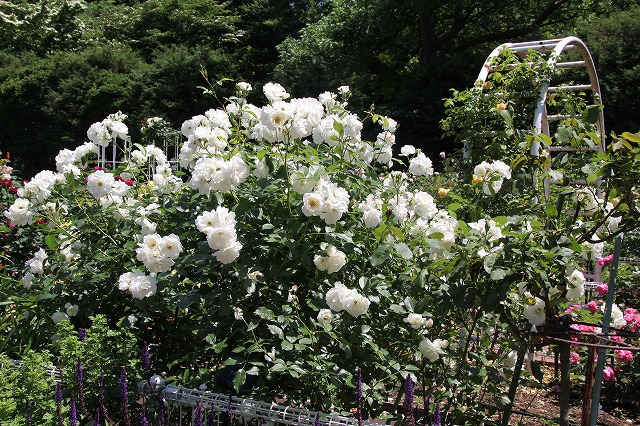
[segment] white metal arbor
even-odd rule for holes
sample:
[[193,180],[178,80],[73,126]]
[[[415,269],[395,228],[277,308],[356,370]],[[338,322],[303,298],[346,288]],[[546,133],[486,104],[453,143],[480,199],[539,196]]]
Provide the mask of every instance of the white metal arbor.
[[[531,146],[530,155],[535,156],[546,155],[550,160],[558,154],[567,155],[580,151],[605,151],[605,140],[604,117],[602,109],[600,86],[593,60],[589,51],[583,41],[576,37],[564,37],[566,38],[502,44],[495,48],[487,58],[476,80],[486,83],[489,75],[499,69],[505,69],[505,64],[496,67],[495,61],[505,49],[511,50],[521,62],[506,64],[506,68],[515,68],[525,61],[532,52],[542,55],[550,68],[561,70],[574,70],[566,81],[542,81],[531,124],[534,134],[541,134],[551,137],[555,131],[558,123],[573,116],[562,111],[549,112],[548,99],[551,94],[562,92],[574,92],[584,97],[587,105],[598,107],[596,126],[600,141],[594,146],[550,146],[543,149],[538,141],[534,140]],[[601,282],[601,267],[596,261],[590,261],[584,273],[587,283],[585,287],[592,289]],[[570,183],[578,186],[587,184],[586,180],[574,179]],[[551,185],[558,182],[547,180],[545,184],[545,191],[548,195]],[[578,79],[577,83],[572,79]]]

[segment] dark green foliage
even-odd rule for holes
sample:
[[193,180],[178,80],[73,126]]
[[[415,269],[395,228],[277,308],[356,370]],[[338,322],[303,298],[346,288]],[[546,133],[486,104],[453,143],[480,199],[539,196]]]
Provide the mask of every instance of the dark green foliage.
[[625,131],[635,132],[640,130],[640,119],[637,112],[640,108],[640,48],[640,30],[637,24],[640,17],[640,6],[636,5],[627,10],[615,12],[609,17],[601,18],[584,27],[581,31],[584,40],[591,50],[600,80],[603,99],[606,128],[619,134]]

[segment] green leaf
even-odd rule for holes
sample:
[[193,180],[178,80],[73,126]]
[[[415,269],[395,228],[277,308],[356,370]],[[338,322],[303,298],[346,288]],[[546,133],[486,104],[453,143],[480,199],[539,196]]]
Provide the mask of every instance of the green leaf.
[[236,372],[233,382],[233,386],[236,392],[238,392],[239,391],[241,386],[246,382],[246,371],[242,368]]
[[55,235],[48,235],[46,236],[45,236],[44,240],[49,249],[54,250],[58,250],[59,246],[57,239]]
[[373,253],[370,259],[372,266],[376,267],[380,265],[386,261],[389,257],[390,251],[390,246],[387,244],[382,244],[376,248],[376,249]]
[[340,122],[336,120],[334,120],[333,125],[334,130],[336,130],[341,137],[344,133],[344,125]]
[[259,316],[260,318],[271,321],[275,319],[275,314],[269,309],[265,307],[258,307],[260,308],[256,309],[255,314]]
[[270,324],[269,323],[268,328],[272,334],[277,336],[281,339],[284,339],[284,335],[283,330],[279,327],[275,325]]
[[629,132],[623,132],[621,136],[625,139],[632,142],[640,143],[640,136],[633,134]]
[[404,243],[395,243],[394,247],[396,251],[403,259],[408,260],[412,258],[413,254],[410,248]]
[[543,374],[540,363],[536,361],[531,361],[530,364],[532,374],[541,384],[543,381]]
[[547,217],[552,218],[557,218],[558,216],[558,212],[555,205],[551,204],[547,204],[545,208],[545,213]]
[[598,121],[600,117],[600,112],[603,106],[599,105],[591,105],[586,108],[586,112],[584,113],[583,114],[583,119],[587,122],[592,124],[596,124]]

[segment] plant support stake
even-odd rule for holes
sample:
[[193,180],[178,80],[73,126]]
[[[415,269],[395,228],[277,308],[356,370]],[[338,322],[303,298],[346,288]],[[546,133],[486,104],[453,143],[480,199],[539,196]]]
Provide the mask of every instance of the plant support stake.
[[[611,314],[617,274],[621,250],[623,236],[622,234],[616,237],[614,245],[614,254],[610,269],[610,274],[603,321],[602,330],[603,335],[609,332]],[[597,348],[597,362],[595,372],[593,392],[592,397],[590,419],[589,426],[596,426],[599,409],[600,394],[602,385],[604,365],[605,365],[606,352],[604,348]]]

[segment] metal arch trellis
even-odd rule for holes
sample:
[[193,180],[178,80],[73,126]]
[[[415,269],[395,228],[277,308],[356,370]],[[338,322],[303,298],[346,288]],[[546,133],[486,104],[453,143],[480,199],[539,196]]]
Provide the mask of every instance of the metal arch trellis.
[[[549,93],[565,91],[592,91],[594,105],[602,106],[598,76],[590,53],[583,41],[576,37],[567,37],[560,39],[555,39],[514,43],[504,43],[495,48],[487,58],[478,76],[477,81],[486,82],[488,75],[496,70],[494,62],[503,50],[509,49],[523,59],[532,51],[542,54],[548,54],[547,63],[551,68],[566,69],[585,69],[589,80],[583,84],[569,84],[563,85],[557,84],[553,87],[549,81],[543,83],[540,89],[532,124],[535,132],[550,136],[550,122],[561,120],[567,117],[560,114],[552,115],[547,115],[547,97]],[[604,151],[604,116],[601,109],[596,125],[601,138],[598,150]],[[572,51],[578,51],[582,60],[564,61],[559,61],[561,54]],[[540,155],[540,144],[534,142],[531,148],[531,155]]]
[[[537,140],[533,140],[530,150],[530,155],[535,156],[546,155],[551,159],[553,155],[588,150],[605,152],[605,138],[604,117],[602,109],[600,85],[592,57],[585,43],[577,37],[570,36],[564,38],[501,44],[492,51],[485,61],[479,73],[477,81],[485,83],[490,74],[504,68],[505,63],[498,67],[495,63],[500,54],[507,49],[515,53],[519,60],[525,61],[532,51],[544,56],[548,66],[552,69],[572,69],[585,71],[579,77],[584,80],[579,82],[561,82],[543,81],[540,88],[532,121],[532,127],[534,134],[543,134],[551,138],[552,124],[571,117],[570,115],[560,113],[548,114],[547,103],[549,94],[564,92],[591,92],[590,104],[599,108],[598,116],[595,124],[600,141],[595,147],[584,146],[580,147],[550,146],[543,150]],[[586,269],[583,271],[587,282],[584,287],[589,291],[594,289],[601,281],[602,268],[595,260],[587,261]],[[549,195],[550,187],[554,182],[546,179],[545,184],[545,193]],[[587,180],[575,180],[571,183],[578,185],[585,185]],[[576,51],[580,58],[564,58]],[[507,68],[516,68],[520,63],[506,64]]]
[[[535,138],[531,146],[529,155],[536,156],[545,155],[550,159],[556,154],[583,151],[605,151],[605,130],[600,88],[596,70],[589,50],[579,38],[573,37],[556,39],[503,44],[495,48],[487,58],[478,76],[477,81],[484,84],[492,72],[507,69],[514,69],[527,61],[527,57],[534,52],[544,57],[550,69],[573,69],[587,71],[580,76],[586,81],[561,83],[546,80],[541,83],[532,121],[532,133],[546,135],[551,140],[552,124],[572,117],[583,118],[561,113],[549,114],[547,108],[548,95],[561,92],[591,93],[591,100],[585,100],[585,104],[598,108],[598,115],[594,125],[599,139],[594,146],[548,146],[543,149]],[[559,334],[542,333],[541,337],[546,341],[558,344],[561,348],[565,365],[562,374],[562,394],[560,424],[567,425],[569,380],[568,364],[569,344],[585,345],[589,351],[588,375],[595,375],[587,379],[582,417],[582,424],[596,425],[600,387],[606,349],[624,349],[636,351],[640,349],[609,340],[609,322],[615,286],[615,272],[620,257],[621,235],[616,240],[614,257],[615,271],[613,268],[610,278],[610,291],[607,297],[604,319],[601,333],[588,336],[591,341],[582,343],[570,339],[580,333],[570,332],[568,325],[566,331]],[[585,276],[588,281],[585,288],[592,289],[601,281],[601,266],[595,261],[588,262]],[[518,62],[496,65],[496,59],[507,49],[514,53]],[[551,185],[558,182],[544,180],[545,193],[549,195]],[[571,180],[570,185],[587,185],[586,180]],[[579,59],[574,56],[567,60],[563,54],[577,51]],[[596,348],[599,355],[596,368],[595,363]],[[503,421],[508,422],[509,416],[506,412]],[[465,149],[465,157],[471,156],[469,152]],[[528,62],[534,67],[534,62]]]

